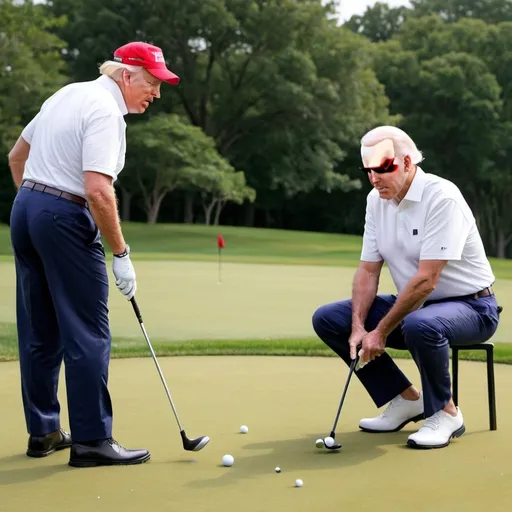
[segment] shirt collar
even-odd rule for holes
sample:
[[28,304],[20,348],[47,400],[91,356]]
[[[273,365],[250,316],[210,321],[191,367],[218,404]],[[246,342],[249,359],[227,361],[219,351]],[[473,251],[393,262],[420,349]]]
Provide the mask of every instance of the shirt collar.
[[102,74],[97,80],[97,82],[111,93],[116,101],[121,112],[124,117],[127,113],[128,115],[128,110],[124,98],[120,89],[116,82],[108,76]]
[[416,202],[420,202],[422,198],[423,193],[426,183],[426,175],[424,171],[419,167],[417,167],[415,175],[412,181],[409,189],[407,193],[404,198],[406,200]]

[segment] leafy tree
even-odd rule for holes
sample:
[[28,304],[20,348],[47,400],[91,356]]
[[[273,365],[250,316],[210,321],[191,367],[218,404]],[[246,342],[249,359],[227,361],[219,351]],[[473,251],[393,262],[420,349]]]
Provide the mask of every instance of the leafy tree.
[[413,9],[413,13],[417,16],[422,16],[434,13],[439,15],[445,20],[449,22],[455,22],[463,18],[478,18],[492,24],[507,21],[512,21],[512,2],[509,0],[410,0]]
[[354,15],[344,24],[354,32],[362,35],[374,42],[380,42],[389,40],[400,30],[410,10],[406,7],[402,6],[398,7],[391,7],[386,3],[377,1],[374,5],[368,6],[365,12],[361,15]]
[[138,191],[142,196],[149,223],[155,223],[163,200],[167,194],[183,186],[194,184],[203,174],[213,172],[227,172],[232,170],[230,164],[218,154],[213,140],[205,135],[201,129],[185,122],[175,114],[162,114],[152,118],[147,122],[136,123],[128,129],[127,142],[126,168],[120,176],[119,185],[131,189],[136,184]]
[[324,187],[327,191],[340,187],[347,191],[360,183],[344,177],[342,163],[347,151],[357,145],[360,133],[378,122],[391,122],[383,89],[370,68],[371,48],[367,40],[329,21],[330,6],[322,6],[320,0],[246,0],[164,0],[140,3],[133,0],[54,0],[51,11],[68,16],[70,21],[62,34],[73,50],[69,55],[74,78],[87,79],[93,77],[98,62],[108,57],[113,49],[131,39],[148,40],[162,47],[171,67],[183,80],[178,88],[164,91],[163,97],[152,109],[184,115],[214,140],[219,151],[235,167],[244,169],[248,185],[257,190],[260,205],[278,189],[282,198]]
[[[44,100],[66,82],[66,67],[61,57],[66,48],[64,42],[50,31],[58,27],[62,27],[66,20],[47,15],[44,7],[27,1],[22,3],[11,0],[0,0],[0,150],[5,156],[19,136],[23,128],[37,112]],[[8,222],[13,198],[15,193],[6,159],[0,163],[0,221]]]

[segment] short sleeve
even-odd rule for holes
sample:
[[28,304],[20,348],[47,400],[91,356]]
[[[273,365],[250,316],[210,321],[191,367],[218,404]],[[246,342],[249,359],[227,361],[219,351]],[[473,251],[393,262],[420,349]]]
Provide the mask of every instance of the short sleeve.
[[82,171],[94,171],[106,174],[116,179],[119,162],[124,159],[124,155],[120,155],[120,152],[124,151],[125,146],[124,141],[126,125],[123,118],[115,114],[109,114],[99,117],[91,118],[86,124],[84,132],[82,158]]
[[383,260],[382,256],[379,251],[378,248],[376,233],[374,221],[374,215],[370,197],[367,201],[363,239],[363,243],[361,257],[361,261],[374,262],[378,262]]
[[420,260],[460,260],[467,239],[474,219],[468,217],[459,203],[455,199],[450,198],[442,200],[439,204],[435,206],[426,219],[424,234],[421,245]]
[[23,130],[21,134],[22,138],[29,144],[31,144],[35,129],[40,116],[40,111],[26,126]]

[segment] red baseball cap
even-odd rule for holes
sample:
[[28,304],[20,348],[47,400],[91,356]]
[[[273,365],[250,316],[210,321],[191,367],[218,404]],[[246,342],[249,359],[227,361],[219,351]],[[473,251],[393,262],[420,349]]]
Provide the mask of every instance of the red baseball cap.
[[131,42],[115,50],[114,55],[114,60],[120,62],[131,65],[144,67],[150,73],[157,78],[170,84],[176,86],[180,80],[178,76],[167,69],[161,48],[144,42]]

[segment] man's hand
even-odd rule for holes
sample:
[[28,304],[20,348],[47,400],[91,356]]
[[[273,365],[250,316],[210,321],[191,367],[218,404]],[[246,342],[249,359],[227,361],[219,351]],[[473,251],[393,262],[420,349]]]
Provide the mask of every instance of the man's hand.
[[373,330],[365,335],[362,340],[362,347],[361,364],[365,364],[373,360],[377,357],[381,356],[385,352],[386,340],[386,336],[378,330]]
[[355,359],[357,355],[357,348],[361,343],[364,338],[368,333],[363,327],[353,327],[351,335],[349,339],[350,352],[350,356],[351,360]]
[[129,300],[135,295],[136,289],[136,274],[129,255],[129,248],[124,256],[113,256],[113,272],[116,279],[115,283],[122,294]]

